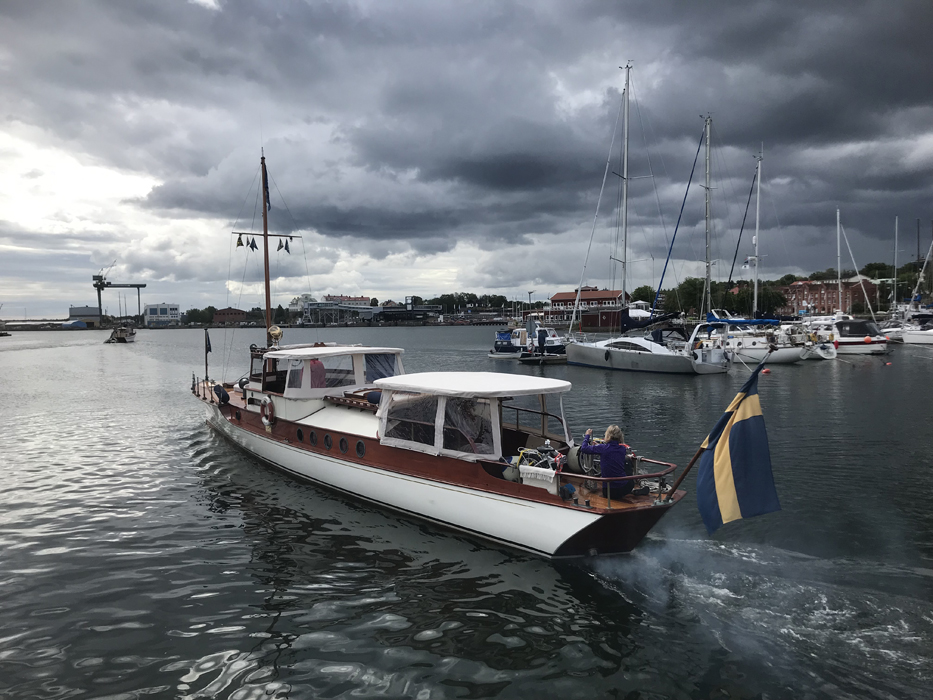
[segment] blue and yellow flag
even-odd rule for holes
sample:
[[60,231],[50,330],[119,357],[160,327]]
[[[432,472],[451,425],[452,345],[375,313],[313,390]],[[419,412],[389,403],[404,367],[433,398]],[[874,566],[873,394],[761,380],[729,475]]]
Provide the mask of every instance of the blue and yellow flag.
[[704,451],[700,457],[697,481],[697,501],[701,516],[710,534],[727,522],[781,510],[774,484],[767,436],[758,393],[758,378],[763,362],[754,371],[701,446]]

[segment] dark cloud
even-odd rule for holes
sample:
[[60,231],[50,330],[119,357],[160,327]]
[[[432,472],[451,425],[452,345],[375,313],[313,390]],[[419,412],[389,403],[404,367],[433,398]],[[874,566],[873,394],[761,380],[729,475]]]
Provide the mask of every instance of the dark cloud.
[[[468,244],[483,250],[549,250],[561,264],[539,260],[535,272],[467,276],[495,287],[501,278],[544,285],[576,283],[568,257],[581,251],[550,249],[547,241],[588,236],[618,107],[624,61],[635,61],[632,121],[632,176],[653,175],[658,194],[648,179],[631,182],[632,254],[664,257],[667,239],[657,217],[660,202],[668,239],[673,232],[705,113],[714,116],[717,249],[731,260],[757,150],[765,143],[764,239],[783,243],[770,262],[787,269],[823,268],[834,247],[835,209],[839,205],[865,260],[887,259],[895,214],[904,221],[933,215],[933,53],[927,49],[933,6],[926,0],[692,2],[668,0],[653,2],[352,3],[223,1],[216,11],[194,3],[85,1],[70,4],[6,3],[0,10],[0,71],[5,103],[0,115],[5,131],[43,146],[65,150],[82,162],[157,180],[150,193],[123,202],[149,220],[209,220],[256,227],[258,149],[264,145],[274,183],[272,222],[277,231],[312,232],[321,248],[336,258],[365,251],[378,260],[404,253],[425,260]],[[157,280],[204,280],[199,247],[176,255],[155,242],[174,240],[163,233],[143,237],[126,270]],[[695,187],[684,210],[681,258],[695,259],[703,214],[701,190]],[[618,178],[611,175],[599,222],[612,226]],[[92,232],[78,233],[105,258],[120,244]],[[48,167],[27,168],[21,178],[39,180]],[[650,171],[643,143],[650,144]]]

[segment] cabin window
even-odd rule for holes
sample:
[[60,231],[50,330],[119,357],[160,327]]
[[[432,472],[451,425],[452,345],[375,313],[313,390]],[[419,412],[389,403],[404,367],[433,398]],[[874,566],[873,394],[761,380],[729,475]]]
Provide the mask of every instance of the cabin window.
[[251,361],[250,376],[250,380],[258,383],[262,381],[263,367],[263,360],[262,356],[257,356],[253,355]]
[[448,398],[446,403],[443,432],[443,449],[478,454],[494,454],[494,445],[491,406],[489,401],[466,398]]
[[386,420],[386,437],[433,446],[435,442],[435,422],[437,410],[438,397],[429,395],[407,394],[399,392],[393,394],[393,399]]
[[284,393],[288,371],[286,362],[279,362],[277,359],[265,358],[265,369],[263,377],[263,391],[278,393]]
[[347,386],[351,386],[356,383],[354,374],[352,356],[350,355],[337,355],[339,356],[326,357],[322,358],[321,362],[325,372],[325,387],[332,388]]
[[397,356],[393,353],[383,353],[379,354],[365,354],[365,379],[366,383],[371,383],[379,379],[396,376],[398,374],[397,367]]
[[607,347],[615,349],[635,351],[640,351],[644,352],[646,349],[638,344],[628,341],[617,341],[607,345]]
[[302,385],[303,372],[304,368],[304,362],[301,360],[292,359],[290,362],[287,384],[287,388],[292,389],[300,389]]

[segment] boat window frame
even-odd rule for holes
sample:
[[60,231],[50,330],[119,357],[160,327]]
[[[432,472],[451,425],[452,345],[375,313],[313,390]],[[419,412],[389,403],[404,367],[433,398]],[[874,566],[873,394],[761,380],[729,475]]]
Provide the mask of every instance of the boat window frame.
[[[493,451],[480,453],[455,450],[444,447],[444,432],[448,396],[426,392],[413,392],[384,389],[377,413],[379,420],[379,428],[378,432],[380,444],[440,456],[445,456],[470,462],[487,461],[494,461],[502,457],[501,398],[483,396],[477,397],[460,397],[489,403],[488,411],[493,440]],[[397,396],[433,397],[436,401],[434,425],[434,445],[387,436],[388,424],[393,407],[397,402]]]

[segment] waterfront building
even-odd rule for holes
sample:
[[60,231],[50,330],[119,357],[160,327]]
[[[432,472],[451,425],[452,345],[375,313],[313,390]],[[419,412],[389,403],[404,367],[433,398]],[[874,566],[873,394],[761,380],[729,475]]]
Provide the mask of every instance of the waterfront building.
[[144,325],[149,328],[158,327],[177,326],[180,322],[180,316],[179,305],[176,303],[167,303],[163,302],[158,304],[147,304],[144,308]]
[[[838,310],[844,313],[853,313],[853,307],[858,303],[865,312],[868,308],[865,295],[867,291],[868,299],[877,301],[878,287],[876,281],[860,275],[841,281],[842,297],[839,297],[839,280],[812,281],[802,280],[777,289],[785,297],[786,303],[776,311],[782,315],[821,314],[830,314]],[[864,293],[862,288],[864,283]]]
[[230,307],[215,311],[213,316],[212,323],[219,325],[236,325],[245,321],[248,315],[245,311]]
[[86,324],[87,328],[99,328],[101,324],[100,312],[97,306],[82,306],[80,307],[69,307],[69,314],[68,323],[80,321]]
[[[618,309],[622,307],[623,291],[617,290],[599,289],[595,287],[585,286],[580,289],[580,310],[585,311],[593,311],[607,309]],[[570,292],[560,292],[550,297],[550,311],[546,317],[548,323],[569,322],[573,313],[577,295],[577,290]]]

